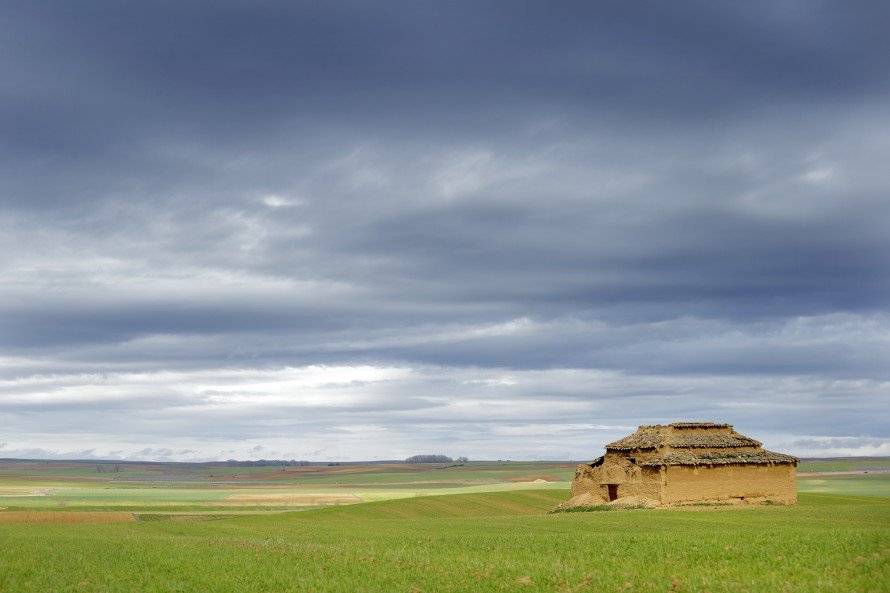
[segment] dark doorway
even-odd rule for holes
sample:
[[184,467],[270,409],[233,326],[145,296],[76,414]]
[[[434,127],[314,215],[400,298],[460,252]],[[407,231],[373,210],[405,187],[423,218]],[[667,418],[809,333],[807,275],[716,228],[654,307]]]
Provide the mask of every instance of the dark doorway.
[[612,501],[616,500],[618,497],[617,491],[618,491],[618,484],[607,484],[608,490],[609,500]]

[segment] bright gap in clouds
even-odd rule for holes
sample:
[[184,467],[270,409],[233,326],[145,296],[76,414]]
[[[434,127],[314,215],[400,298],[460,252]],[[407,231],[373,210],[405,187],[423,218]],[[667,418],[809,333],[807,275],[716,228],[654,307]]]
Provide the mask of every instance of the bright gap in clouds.
[[[231,458],[366,459],[399,459],[430,448],[459,456],[472,452],[475,458],[503,458],[506,449],[514,459],[584,459],[598,453],[604,444],[631,431],[635,424],[696,417],[733,418],[740,431],[769,423],[761,432],[765,445],[799,454],[878,454],[887,448],[887,440],[876,438],[795,436],[781,430],[781,422],[769,422],[769,413],[785,417],[808,409],[810,413],[826,412],[834,405],[830,397],[815,410],[809,396],[814,392],[842,394],[850,390],[870,394],[869,405],[880,406],[886,385],[848,382],[735,377],[718,380],[708,377],[680,376],[631,377],[616,371],[564,369],[543,370],[467,369],[432,367],[316,366],[216,371],[37,375],[3,383],[5,425],[18,428],[6,432],[2,456],[70,457],[87,448],[94,457],[212,460]],[[91,420],[72,432],[70,414],[81,414]],[[588,422],[593,418],[611,420],[611,424]],[[639,411],[628,416],[626,405]],[[70,448],[73,439],[83,448]]]

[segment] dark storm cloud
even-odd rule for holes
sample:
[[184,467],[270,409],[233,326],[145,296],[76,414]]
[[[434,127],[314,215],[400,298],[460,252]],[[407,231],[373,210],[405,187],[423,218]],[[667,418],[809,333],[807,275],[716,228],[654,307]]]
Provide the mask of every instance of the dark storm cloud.
[[[306,139],[300,157],[305,161],[332,136],[371,134],[398,137],[425,135],[434,142],[479,136],[510,138],[521,121],[562,115],[585,131],[635,124],[678,131],[678,126],[715,126],[770,110],[782,118],[805,106],[814,118],[824,117],[838,102],[860,100],[866,93],[885,88],[883,55],[890,49],[879,24],[886,8],[876,3],[845,7],[796,3],[765,3],[756,9],[701,3],[683,9],[658,3],[627,6],[571,3],[556,11],[542,3],[517,2],[473,3],[291,3],[193,2],[64,4],[39,2],[10,4],[4,23],[4,126],[7,191],[22,200],[46,199],[55,205],[94,198],[98,192],[173,191],[184,181],[205,185],[207,171],[180,163],[175,150],[236,154],[259,152],[296,135]],[[53,179],[44,179],[40,165],[53,167]],[[62,181],[68,196],[59,197]]]
[[[500,457],[485,431],[533,430],[534,422],[608,421],[609,428],[702,415],[771,431],[779,441],[819,450],[855,436],[863,447],[885,447],[887,420],[872,413],[886,382],[890,249],[888,179],[888,9],[883,3],[625,3],[449,2],[196,2],[7,2],[0,20],[0,282],[0,414],[18,435],[15,450],[75,450],[52,439],[67,432],[130,454],[175,450],[162,444],[178,439],[200,456],[254,451],[258,443],[210,449],[182,435],[242,442],[269,434],[268,451],[317,450],[317,443],[285,440],[288,434],[358,433],[400,427],[390,446],[454,438]],[[79,433],[71,419],[100,411],[108,421],[135,414],[150,418],[133,429],[134,443],[108,428]],[[642,399],[652,418],[633,418],[621,402]],[[526,455],[561,454],[546,443],[547,428]],[[332,455],[361,451],[347,437]],[[322,364],[325,381],[299,379]],[[750,410],[729,405],[741,399],[759,402]],[[277,422],[297,407],[300,421]],[[796,433],[780,430],[793,418]],[[38,418],[55,429],[41,433]]]

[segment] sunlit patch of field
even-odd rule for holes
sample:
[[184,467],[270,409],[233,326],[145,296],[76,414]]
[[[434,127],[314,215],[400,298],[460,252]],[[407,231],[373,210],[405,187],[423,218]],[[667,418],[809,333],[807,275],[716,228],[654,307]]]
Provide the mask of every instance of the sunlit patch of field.
[[36,488],[24,486],[16,487],[6,487],[0,486],[0,498],[10,498],[31,497],[51,495],[54,491],[53,489],[43,488]]
[[832,493],[852,495],[890,498],[890,474],[868,474],[866,475],[840,475],[836,476],[822,475],[809,477],[799,476],[798,481],[798,488],[799,492],[823,493],[827,494]]
[[538,483],[545,482],[556,483],[564,480],[552,475],[544,474],[534,474],[530,475],[509,476],[506,481],[520,483]]
[[283,494],[240,494],[227,497],[221,501],[209,504],[216,505],[237,505],[242,504],[254,506],[321,506],[354,504],[362,502],[361,498],[353,494],[333,493],[315,493],[296,492]]
[[5,511],[0,513],[0,523],[50,523],[69,524],[92,523],[113,523],[132,522],[136,520],[132,513],[124,512],[76,512],[54,511]]

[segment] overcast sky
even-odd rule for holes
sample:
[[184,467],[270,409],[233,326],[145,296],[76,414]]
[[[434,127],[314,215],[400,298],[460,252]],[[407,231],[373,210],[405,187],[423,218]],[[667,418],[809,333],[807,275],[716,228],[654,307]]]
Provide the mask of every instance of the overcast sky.
[[4,1],[0,24],[0,457],[85,457],[174,460],[242,458],[393,459],[421,452],[480,459],[587,459],[640,424],[690,420],[726,421],[775,450],[805,456],[890,454],[890,11],[886,2],[758,2],[286,1],[52,2]]

